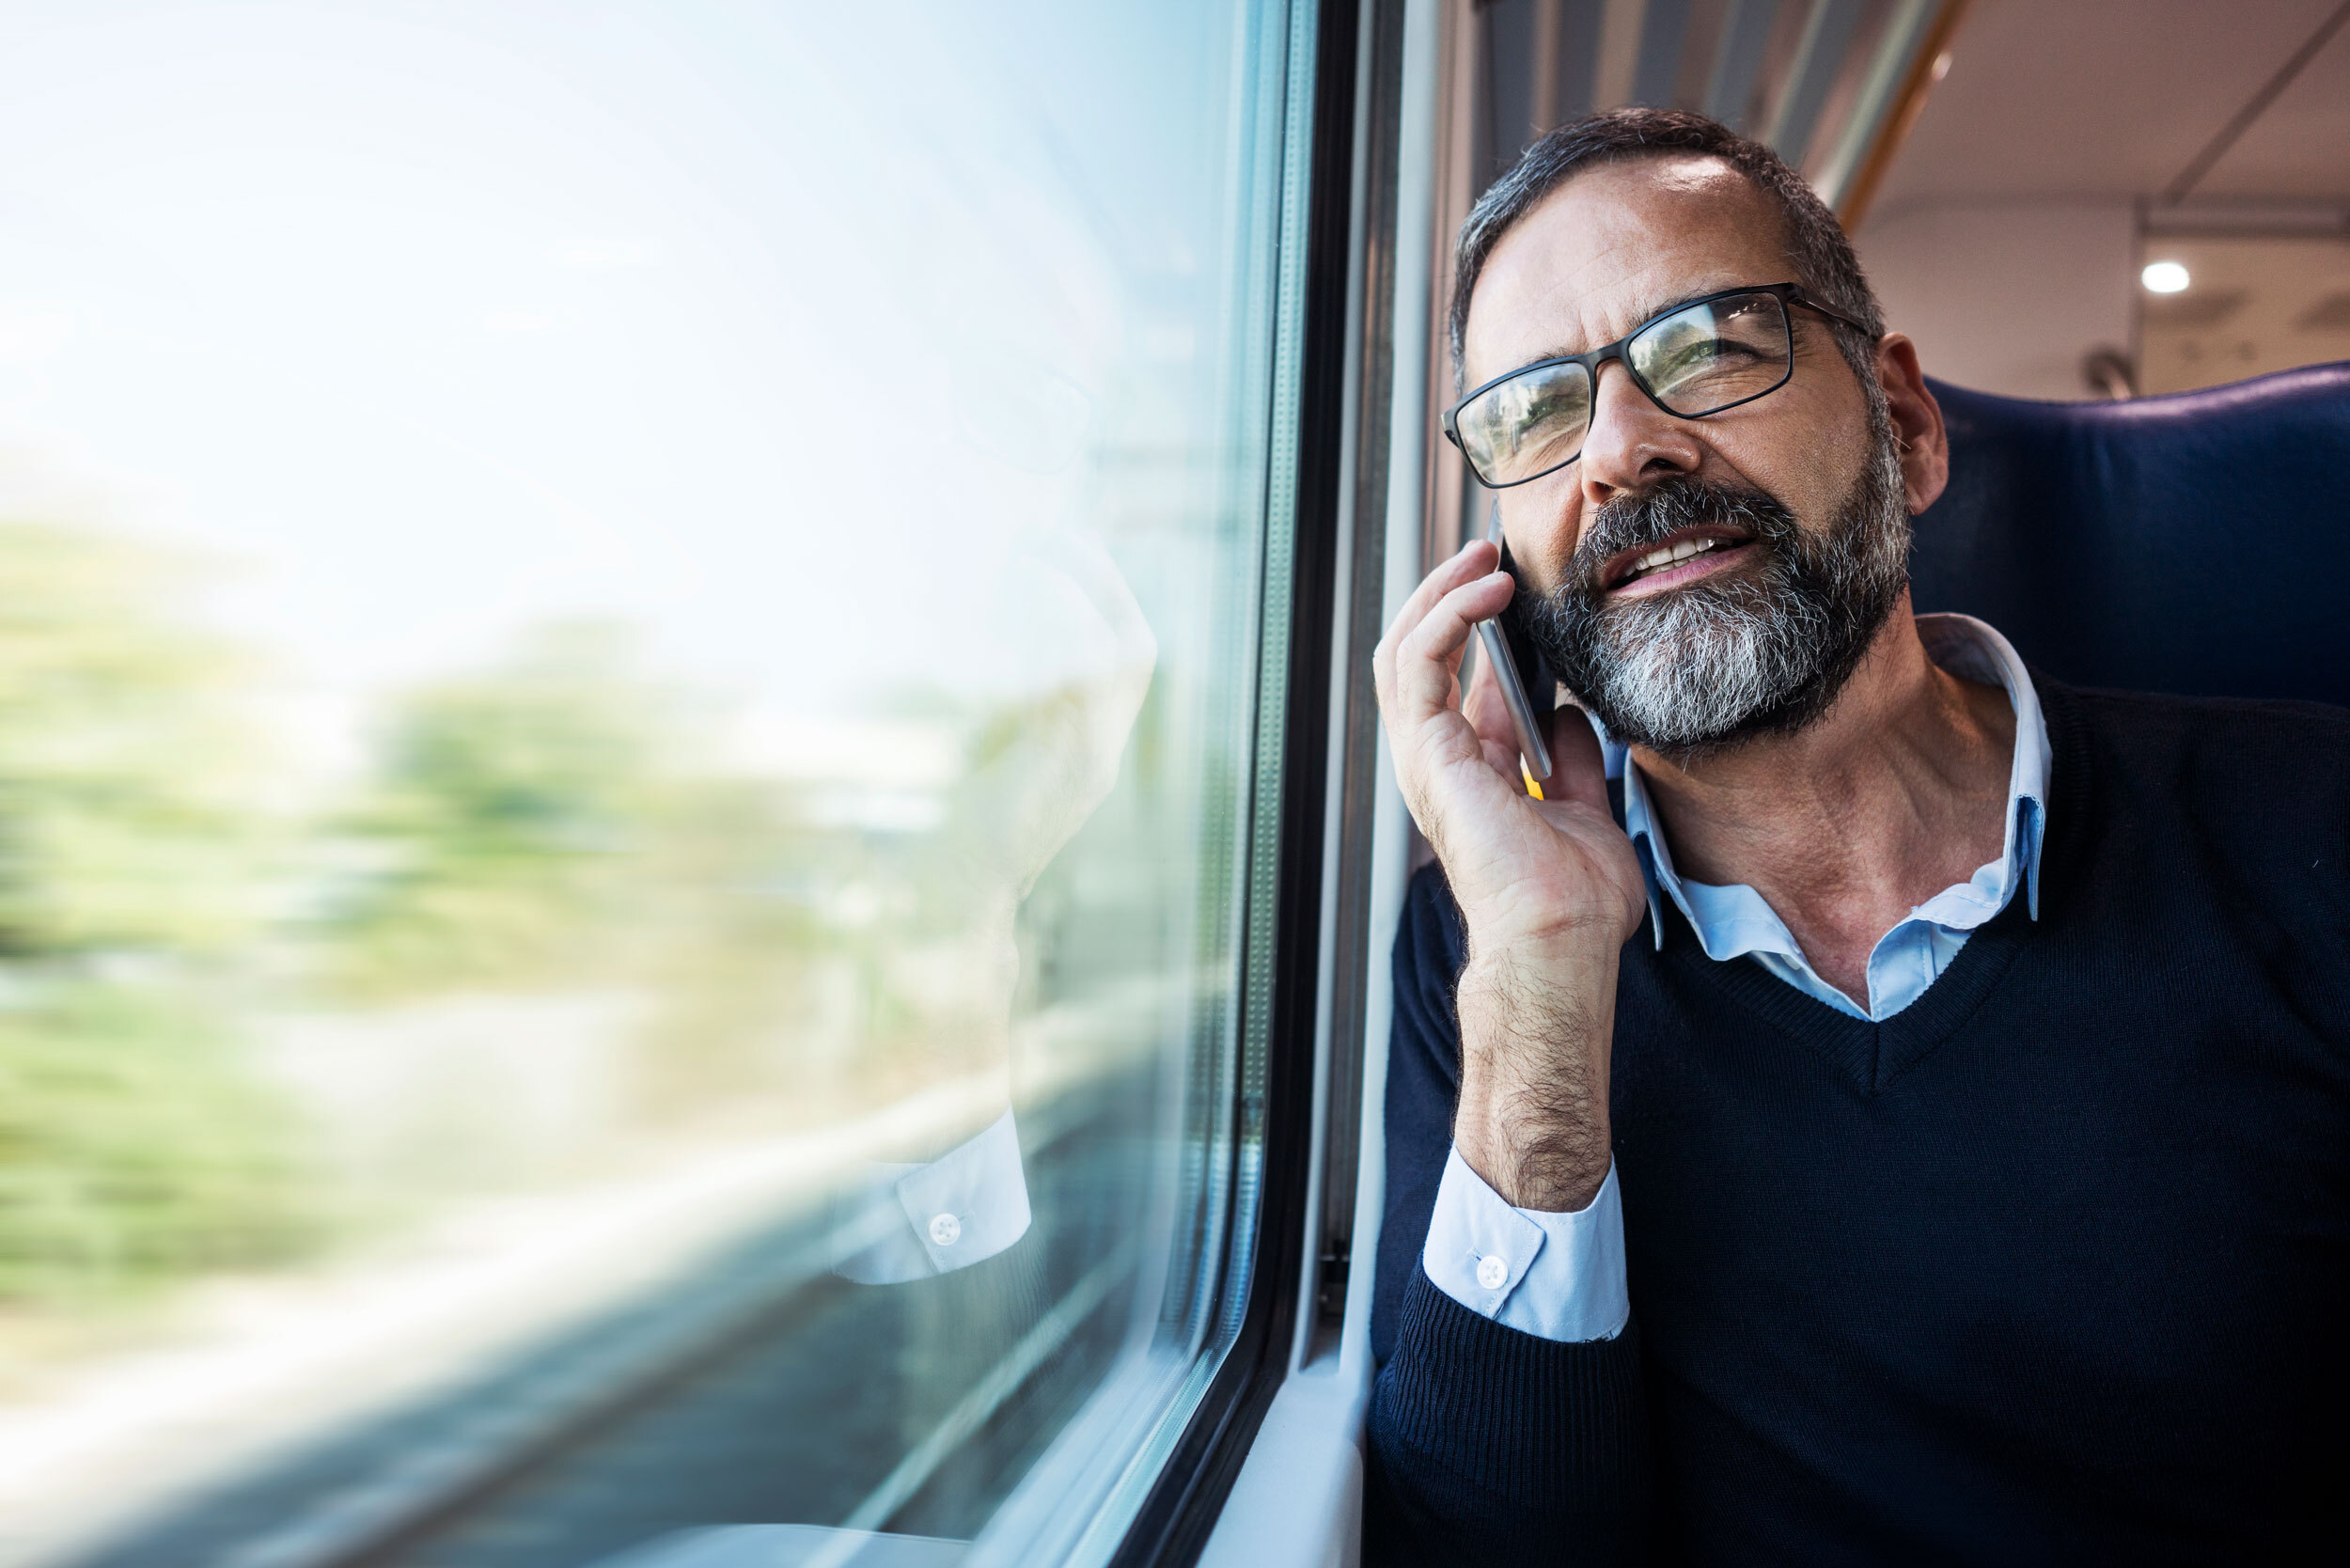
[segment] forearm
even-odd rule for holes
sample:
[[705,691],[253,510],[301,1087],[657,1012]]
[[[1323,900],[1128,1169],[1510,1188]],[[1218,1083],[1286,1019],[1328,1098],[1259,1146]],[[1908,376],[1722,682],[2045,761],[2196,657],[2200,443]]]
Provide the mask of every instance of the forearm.
[[1461,1038],[1462,1085],[1453,1124],[1453,1143],[1476,1172],[1511,1204],[1549,1213],[1585,1209],[1606,1176],[1611,1159],[1608,1089],[1619,946],[1608,933],[1575,933],[1537,943],[1476,943],[1461,975],[1456,1002]]
[[[1449,1130],[1465,1120],[1498,1130],[1497,1146],[1512,1147],[1495,1072],[1476,1083],[1462,1074],[1461,1016],[1477,1017],[1487,1067],[1499,1023],[1555,1059],[1562,1044],[1599,1067],[1576,1066],[1578,1119],[1596,1106],[1600,1121],[1569,1121],[1606,1150],[1606,1054],[1582,1050],[1613,1026],[1613,949],[1602,966],[1565,949],[1534,959],[1527,947],[1486,942],[1483,972],[1471,974],[1464,923],[1440,874],[1433,868],[1414,878],[1396,946],[1395,1016],[1386,1079],[1387,1190],[1373,1321],[1375,1352],[1384,1357],[1367,1431],[1365,1563],[1639,1562],[1648,1511],[1648,1446],[1637,1329],[1613,1309],[1587,1312],[1558,1338],[1508,1326],[1433,1283],[1421,1257],[1444,1187]],[[1524,980],[1565,980],[1586,1001],[1572,1028],[1529,1027],[1525,1011],[1502,1006],[1495,1021],[1484,1011],[1524,988],[1506,983],[1522,968]],[[1606,1182],[1606,1153],[1589,1194],[1552,1200],[1563,1213],[1582,1208]],[[1523,1286],[1524,1252],[1503,1247],[1512,1282]],[[1622,1268],[1620,1231],[1594,1263]],[[1493,1255],[1474,1224],[1453,1237]],[[1521,955],[1505,968],[1493,962],[1505,949]]]

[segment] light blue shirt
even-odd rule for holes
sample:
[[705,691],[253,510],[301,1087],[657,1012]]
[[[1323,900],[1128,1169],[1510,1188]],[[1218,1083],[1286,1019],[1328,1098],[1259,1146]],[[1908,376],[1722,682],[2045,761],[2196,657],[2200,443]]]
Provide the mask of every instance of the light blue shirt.
[[[2001,856],[1917,906],[1874,944],[1867,967],[1868,1005],[1865,1010],[1818,976],[1777,913],[1747,885],[1718,886],[1680,879],[1637,767],[1627,765],[1626,749],[1602,735],[1609,775],[1623,781],[1625,828],[1640,854],[1647,879],[1651,926],[1662,946],[1662,899],[1669,898],[1687,919],[1708,958],[1750,958],[1784,982],[1851,1016],[1882,1022],[1915,1002],[1950,964],[1974,930],[2000,913],[2021,889],[2035,919],[2050,764],[2045,720],[2029,674],[2011,644],[1993,628],[1968,616],[1919,615],[1917,627],[1929,656],[1950,674],[2005,689],[2017,719]],[[1590,1205],[1571,1215],[1529,1211],[1510,1206],[1464,1161],[1455,1148],[1441,1181],[1422,1260],[1433,1282],[1460,1303],[1507,1326],[1556,1341],[1612,1338],[1629,1318],[1620,1202],[1613,1166]]]
[[1015,1244],[1029,1229],[1031,1215],[1020,1146],[1012,1113],[1009,1109],[979,1134],[929,1164],[867,1163],[834,1199],[830,1238],[834,1271],[846,1278],[868,1284],[898,1283],[951,1272],[992,1257]]

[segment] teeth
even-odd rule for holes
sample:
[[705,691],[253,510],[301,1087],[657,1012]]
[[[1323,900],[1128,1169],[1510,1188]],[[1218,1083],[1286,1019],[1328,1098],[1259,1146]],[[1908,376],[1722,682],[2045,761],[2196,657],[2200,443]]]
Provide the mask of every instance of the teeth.
[[1635,561],[1622,580],[1626,581],[1720,547],[1724,541],[1714,538],[1683,541],[1653,551]]

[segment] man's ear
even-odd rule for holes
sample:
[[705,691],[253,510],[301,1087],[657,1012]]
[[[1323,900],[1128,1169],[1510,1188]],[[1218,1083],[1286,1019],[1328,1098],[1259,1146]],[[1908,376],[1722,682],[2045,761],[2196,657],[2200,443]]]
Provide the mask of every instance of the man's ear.
[[1926,510],[1940,495],[1948,481],[1948,442],[1942,414],[1924,379],[1914,343],[1903,334],[1889,333],[1878,342],[1875,360],[1895,437],[1899,443],[1908,511],[1914,515]]

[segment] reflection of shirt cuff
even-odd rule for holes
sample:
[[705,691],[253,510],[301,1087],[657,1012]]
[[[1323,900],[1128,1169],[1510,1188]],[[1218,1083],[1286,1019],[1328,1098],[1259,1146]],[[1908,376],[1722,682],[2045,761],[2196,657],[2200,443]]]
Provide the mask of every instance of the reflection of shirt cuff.
[[1433,1283],[1461,1304],[1505,1326],[1557,1342],[1613,1339],[1628,1322],[1629,1309],[1619,1189],[1613,1163],[1594,1200],[1581,1211],[1561,1214],[1513,1208],[1463,1160],[1456,1148],[1449,1153],[1434,1209],[1422,1262]]
[[1027,1231],[1031,1215],[1013,1116],[1009,1110],[986,1130],[930,1165],[867,1164],[856,1185],[837,1201],[832,1231],[835,1272],[859,1283],[894,1283],[946,1273],[983,1261],[1009,1247]]

